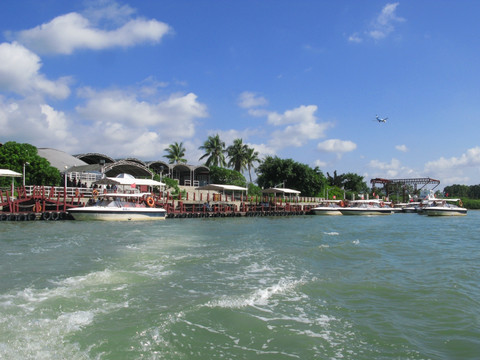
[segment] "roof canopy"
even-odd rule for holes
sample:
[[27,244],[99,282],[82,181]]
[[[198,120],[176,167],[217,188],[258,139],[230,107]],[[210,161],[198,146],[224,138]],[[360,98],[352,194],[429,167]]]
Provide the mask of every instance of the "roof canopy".
[[267,194],[271,193],[280,194],[298,194],[302,193],[300,191],[286,188],[270,188],[268,189],[262,190],[262,193],[267,193]]
[[22,177],[22,174],[16,172],[8,169],[0,169],[0,177]]
[[167,185],[163,183],[158,181],[147,179],[138,179],[131,177],[121,177],[109,178],[111,177],[107,178],[113,181],[114,181],[120,185],[133,185],[133,184],[137,185],[158,186],[164,186]]
[[232,191],[247,191],[248,189],[246,188],[233,185],[215,184],[208,184],[208,185],[197,187],[196,190],[206,190],[223,191],[227,190]]

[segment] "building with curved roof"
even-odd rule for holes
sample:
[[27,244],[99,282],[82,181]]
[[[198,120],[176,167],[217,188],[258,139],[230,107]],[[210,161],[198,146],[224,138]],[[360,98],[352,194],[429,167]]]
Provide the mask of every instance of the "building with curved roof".
[[96,153],[88,153],[84,154],[78,154],[73,156],[79,159],[80,159],[88,164],[98,164],[103,160],[105,164],[106,163],[114,163],[115,161],[114,159],[104,154]]
[[37,148],[38,155],[48,160],[52,166],[58,169],[62,173],[64,173],[66,168],[70,168],[74,166],[84,166],[89,164],[81,159],[59,150],[50,148]]
[[107,155],[98,153],[88,153],[75,155],[73,156],[59,150],[47,148],[38,148],[38,154],[46,159],[63,174],[67,173],[71,179],[72,178],[90,183],[99,179],[104,176],[111,177],[126,173],[139,178],[152,178],[156,173],[162,177],[168,177],[177,180],[179,185],[186,186],[202,186],[208,184],[210,180],[209,175],[209,168],[203,165],[198,166],[185,164],[170,164],[160,160],[145,162],[135,158],[127,158],[119,160],[115,160],[111,157]]

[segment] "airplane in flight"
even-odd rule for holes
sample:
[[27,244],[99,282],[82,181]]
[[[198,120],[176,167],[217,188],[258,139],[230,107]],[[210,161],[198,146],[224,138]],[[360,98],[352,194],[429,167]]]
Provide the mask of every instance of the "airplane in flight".
[[380,118],[378,117],[380,116],[376,115],[376,120],[380,123],[386,123],[386,122],[388,118],[389,117],[384,118]]

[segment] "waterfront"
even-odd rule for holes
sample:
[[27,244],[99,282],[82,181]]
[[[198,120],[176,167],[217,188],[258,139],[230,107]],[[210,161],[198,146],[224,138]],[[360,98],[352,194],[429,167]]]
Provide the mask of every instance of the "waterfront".
[[479,286],[480,268],[480,235],[478,231],[480,212],[470,211],[466,217],[436,218],[407,214],[373,217],[330,217],[314,216],[195,219],[170,219],[160,223],[56,222],[6,222],[0,224],[0,358],[13,359],[315,359],[476,359],[480,350]]

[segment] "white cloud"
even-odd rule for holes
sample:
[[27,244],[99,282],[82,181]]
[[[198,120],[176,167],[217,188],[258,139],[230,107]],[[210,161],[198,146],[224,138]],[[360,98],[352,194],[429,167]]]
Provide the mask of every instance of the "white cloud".
[[[365,36],[371,38],[375,40],[380,40],[385,38],[389,36],[395,29],[395,24],[400,22],[404,22],[405,19],[396,15],[396,10],[399,3],[398,2],[394,3],[389,3],[385,5],[382,9],[380,13],[371,23],[369,27],[365,32]],[[348,42],[361,43],[363,40],[362,36],[357,31],[348,37]]]
[[118,28],[111,30],[105,30],[93,27],[89,20],[81,14],[73,12],[55,18],[49,22],[30,29],[21,31],[15,35],[17,40],[26,46],[40,54],[47,53],[70,54],[78,49],[102,49],[114,47],[126,47],[145,42],[159,42],[161,38],[172,30],[167,24],[155,20],[133,19],[128,21]]
[[238,101],[238,105],[242,108],[246,108],[248,109],[262,106],[267,105],[268,101],[263,97],[256,94],[252,92],[244,91],[239,96]]
[[195,131],[196,119],[208,116],[206,106],[198,101],[196,94],[190,93],[185,95],[179,94],[173,94],[169,98],[153,103],[139,100],[134,94],[122,91],[112,91],[96,92],[90,89],[83,89],[79,94],[87,99],[85,106],[79,106],[75,109],[82,118],[90,121],[87,139],[95,140],[89,147],[102,145],[107,153],[114,153],[120,156],[155,157],[160,157],[165,147],[172,141],[181,141],[194,137]]
[[11,43],[4,43],[0,44],[0,90],[14,92],[21,95],[27,96],[35,93],[44,94],[58,98],[65,98],[69,96],[70,90],[68,86],[69,78],[62,78],[56,81],[49,80],[39,71],[42,65],[40,59],[37,55],[16,42]]
[[403,144],[402,145],[398,145],[394,147],[399,151],[403,152],[407,152],[408,150],[407,146]]
[[348,39],[348,41],[356,43],[361,43],[363,40],[359,35],[358,33],[353,33],[355,34],[350,35]]
[[411,169],[401,165],[400,160],[393,158],[390,163],[387,163],[376,160],[371,160],[368,165],[370,168],[374,169],[374,174],[372,174],[372,177],[376,177],[387,178],[391,179],[401,177],[401,178],[418,177],[418,173]]
[[124,23],[137,11],[128,5],[121,5],[116,2],[112,0],[90,0],[90,4],[87,3],[87,8],[83,12],[87,18],[91,20],[95,24],[99,23],[105,20],[109,21],[113,23],[120,24]]
[[26,99],[18,101],[11,100],[0,97],[0,126],[2,129],[2,137],[6,139],[15,139],[20,142],[27,142],[40,147],[56,147],[68,151],[74,149],[79,142],[79,138],[71,130],[71,124],[68,120],[66,114],[60,111],[56,110],[51,106],[47,104],[38,102],[37,99]]
[[367,32],[369,36],[376,40],[382,39],[386,37],[395,30],[394,24],[398,22],[402,22],[406,20],[397,16],[395,12],[397,7],[400,4],[398,3],[392,3],[385,5],[381,12],[372,24],[372,28]]
[[336,153],[339,157],[345,153],[353,151],[358,147],[354,142],[347,140],[333,139],[329,139],[318,144],[317,147],[318,150],[323,152]]
[[268,122],[273,125],[278,126],[286,126],[281,130],[277,130],[272,133],[272,137],[268,144],[274,148],[279,149],[291,146],[299,147],[305,144],[307,141],[320,138],[325,136],[325,131],[332,125],[328,122],[322,123],[317,122],[317,118],[314,114],[317,110],[317,106],[313,105],[305,106],[303,105],[292,110],[287,110],[282,115],[274,112],[268,113]]
[[316,161],[315,159],[314,165],[320,168],[320,169],[325,167],[327,166],[327,162],[322,161],[317,159]]
[[480,162],[480,147],[478,146],[468,150],[459,157],[446,158],[442,157],[436,160],[425,163],[424,171],[431,176],[442,181],[443,184],[450,184],[457,183],[468,184],[471,180],[473,173],[473,178],[478,178]]

